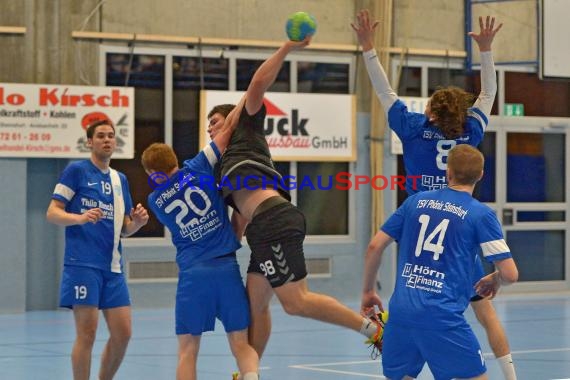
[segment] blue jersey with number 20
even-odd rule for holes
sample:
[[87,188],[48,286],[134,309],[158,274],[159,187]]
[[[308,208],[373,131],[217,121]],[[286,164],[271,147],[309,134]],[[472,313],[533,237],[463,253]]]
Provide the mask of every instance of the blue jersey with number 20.
[[176,261],[181,271],[189,268],[195,264],[226,255],[235,251],[241,246],[234,234],[228,216],[225,204],[217,188],[213,182],[214,174],[212,169],[221,156],[215,144],[211,141],[195,158],[185,161],[182,169],[170,178],[167,186],[156,190],[148,196],[149,207],[159,220],[163,224],[169,229],[172,235],[172,241],[177,250]]

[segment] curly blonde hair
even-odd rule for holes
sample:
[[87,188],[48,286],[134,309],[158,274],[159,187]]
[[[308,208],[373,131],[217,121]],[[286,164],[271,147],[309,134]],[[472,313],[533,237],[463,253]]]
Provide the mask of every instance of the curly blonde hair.
[[467,116],[467,110],[472,107],[474,96],[460,88],[451,86],[436,90],[430,98],[430,114],[434,117],[433,124],[440,129],[446,138],[451,139],[455,139],[461,136],[464,131],[464,126]]

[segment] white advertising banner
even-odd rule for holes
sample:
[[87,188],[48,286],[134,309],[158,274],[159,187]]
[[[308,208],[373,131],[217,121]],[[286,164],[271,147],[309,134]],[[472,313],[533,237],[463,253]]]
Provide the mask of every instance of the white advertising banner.
[[0,157],[84,158],[89,156],[90,152],[85,133],[87,126],[95,121],[105,118],[111,120],[115,125],[117,145],[113,158],[134,158],[134,89],[127,87],[104,87],[0,83]]
[[[428,102],[430,97],[399,97],[398,99],[402,101],[407,107],[409,112],[424,113]],[[403,154],[402,142],[396,134],[392,131],[390,131],[391,137],[391,154]]]
[[[266,93],[264,100],[267,111],[264,128],[267,141],[274,161],[356,161],[355,99],[354,95],[320,94],[281,93]],[[200,141],[202,147],[206,144],[209,138],[206,132],[207,114],[215,105],[232,103],[237,104],[245,92],[219,91],[209,91],[202,91]]]

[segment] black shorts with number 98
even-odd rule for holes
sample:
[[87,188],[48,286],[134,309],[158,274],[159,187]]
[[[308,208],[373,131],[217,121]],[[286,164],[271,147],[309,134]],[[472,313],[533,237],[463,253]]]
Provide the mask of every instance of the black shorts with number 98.
[[306,224],[304,214],[289,202],[284,202],[270,208],[255,216],[248,225],[245,234],[249,245],[252,252],[248,269],[248,273],[259,273],[265,276],[273,288],[278,287],[287,283],[300,280],[307,276],[303,247],[303,243],[306,232]]

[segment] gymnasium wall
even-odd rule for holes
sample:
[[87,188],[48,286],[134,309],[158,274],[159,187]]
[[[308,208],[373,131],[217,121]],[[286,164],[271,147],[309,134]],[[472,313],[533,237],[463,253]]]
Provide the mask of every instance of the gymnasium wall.
[[[537,0],[531,0],[499,1],[473,4],[465,9],[464,0],[394,0],[393,45],[401,47],[465,51],[464,16],[464,11],[471,11],[473,31],[479,31],[478,17],[488,15],[495,16],[498,22],[504,23],[503,27],[493,44],[493,51],[495,62],[510,62],[533,61],[537,60]],[[475,45],[472,52],[475,63],[479,61],[477,49]]]

